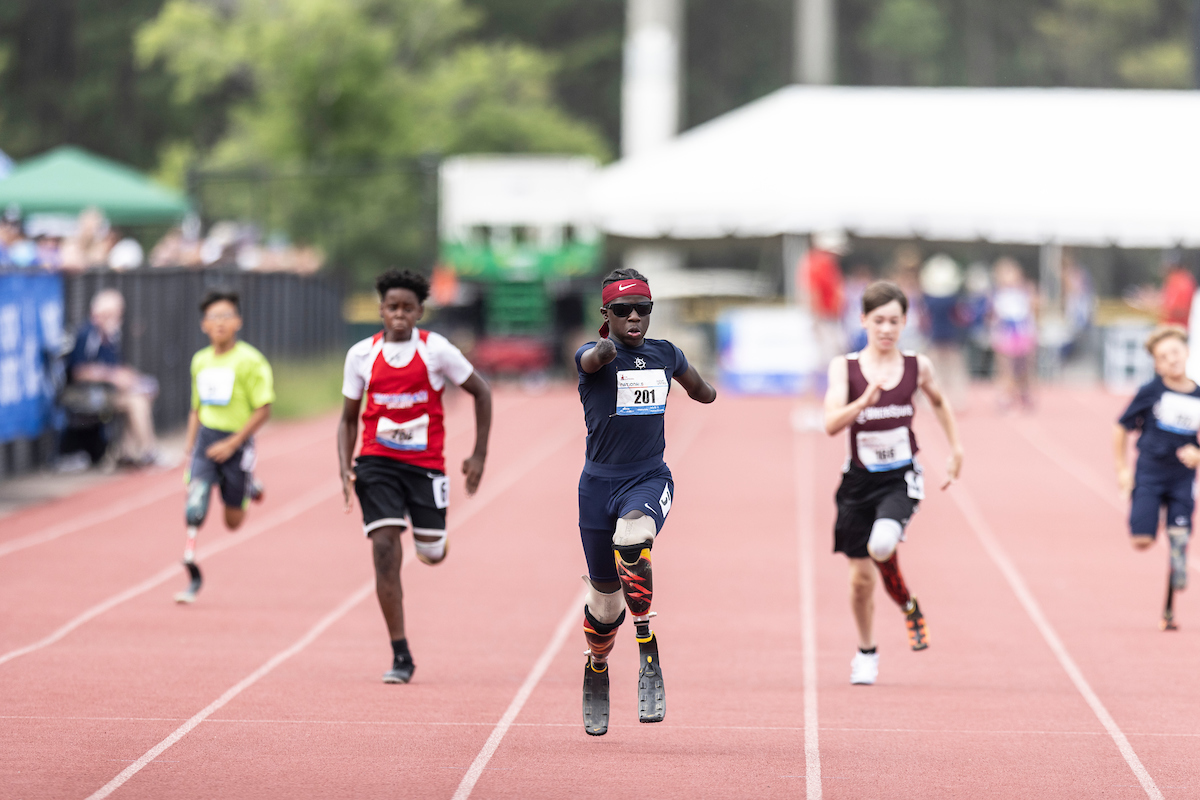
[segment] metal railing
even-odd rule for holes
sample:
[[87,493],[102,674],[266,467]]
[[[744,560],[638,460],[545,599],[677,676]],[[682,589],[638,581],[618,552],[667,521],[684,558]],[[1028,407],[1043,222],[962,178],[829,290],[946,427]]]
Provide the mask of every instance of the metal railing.
[[[271,360],[316,358],[340,351],[346,346],[346,328],[342,312],[343,293],[339,285],[324,276],[306,276],[284,272],[259,273],[234,270],[165,268],[123,272],[100,270],[63,276],[64,328],[70,336],[88,319],[90,300],[100,289],[112,288],[121,292],[126,302],[122,347],[125,362],[158,380],[160,389],[154,408],[155,425],[160,432],[178,427],[187,420],[191,391],[190,362],[194,353],[209,343],[200,329],[199,301],[209,289],[220,287],[240,292],[243,322],[240,338],[258,348]],[[54,458],[54,432],[48,431],[36,440],[20,440],[0,445],[0,479],[38,468]]]

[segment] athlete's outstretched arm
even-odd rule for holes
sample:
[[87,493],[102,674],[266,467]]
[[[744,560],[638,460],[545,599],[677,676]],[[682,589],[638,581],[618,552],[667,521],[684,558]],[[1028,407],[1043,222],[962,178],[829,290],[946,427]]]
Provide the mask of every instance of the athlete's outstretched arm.
[[352,399],[344,396],[343,411],[339,421],[337,436],[337,444],[340,478],[342,483],[344,503],[344,510],[349,513],[351,506],[351,493],[353,484],[356,478],[351,464],[357,439],[359,415],[362,403],[361,399]]
[[715,388],[700,376],[695,367],[689,364],[688,370],[683,375],[674,377],[676,381],[686,390],[690,398],[699,402],[707,404],[715,401],[717,394]]
[[461,470],[466,477],[466,492],[472,496],[478,488],[483,472],[486,456],[492,418],[492,398],[490,386],[477,372],[473,372],[461,386],[464,390],[473,395],[475,407],[476,435],[475,447],[471,456],[464,460]]
[[853,402],[848,402],[848,368],[845,356],[838,356],[831,361],[828,371],[828,386],[825,401],[825,428],[828,435],[832,436],[843,430],[853,422],[864,409],[874,404],[882,393],[882,384],[877,382],[868,385],[862,395]]
[[947,464],[947,480],[941,488],[946,490],[958,477],[962,467],[963,452],[951,406],[937,382],[932,363],[923,355],[918,355],[918,385],[928,398],[935,414],[944,432],[951,449]]
[[616,346],[608,337],[599,340],[595,346],[583,353],[580,359],[580,367],[586,374],[593,374],[606,365],[614,360],[616,356]]

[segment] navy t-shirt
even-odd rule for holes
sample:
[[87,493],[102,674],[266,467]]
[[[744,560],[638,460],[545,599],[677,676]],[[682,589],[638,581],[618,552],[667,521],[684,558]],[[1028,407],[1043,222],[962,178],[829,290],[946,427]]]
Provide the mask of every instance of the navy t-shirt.
[[100,329],[91,322],[87,322],[80,329],[76,337],[75,345],[71,354],[68,359],[68,368],[73,369],[84,364],[101,364],[109,366],[120,366],[122,362],[119,335],[115,340],[106,338]]
[[1126,430],[1140,430],[1138,469],[1171,474],[1189,474],[1193,472],[1181,463],[1174,453],[1178,448],[1187,444],[1197,445],[1197,431],[1200,427],[1200,385],[1190,393],[1175,392],[1168,389],[1159,375],[1142,386],[1118,421]]
[[587,431],[585,472],[602,477],[622,477],[640,474],[656,467],[661,463],[665,445],[664,415],[672,378],[682,375],[688,370],[688,362],[680,349],[666,340],[645,339],[639,347],[628,348],[614,338],[617,354],[613,361],[591,374],[585,373],[580,365],[581,356],[597,343],[584,344],[574,356],[579,376],[579,392],[584,409]]

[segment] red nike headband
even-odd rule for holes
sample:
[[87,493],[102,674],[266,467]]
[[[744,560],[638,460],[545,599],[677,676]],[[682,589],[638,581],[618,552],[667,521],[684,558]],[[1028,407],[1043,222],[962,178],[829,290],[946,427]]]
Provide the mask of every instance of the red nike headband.
[[[645,296],[648,301],[652,299],[650,288],[645,281],[634,279],[628,279],[613,282],[604,287],[602,291],[602,302],[606,306],[618,298],[626,296]],[[599,328],[599,336],[608,337],[609,327],[607,321]]]

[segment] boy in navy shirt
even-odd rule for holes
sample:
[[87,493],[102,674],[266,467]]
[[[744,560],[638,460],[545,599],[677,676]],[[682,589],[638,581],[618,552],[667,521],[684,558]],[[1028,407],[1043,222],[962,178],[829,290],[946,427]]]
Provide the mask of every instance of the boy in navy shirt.
[[[1192,522],[1196,468],[1200,461],[1197,433],[1200,428],[1200,387],[1185,374],[1188,357],[1187,333],[1175,325],[1157,328],[1148,338],[1145,346],[1154,358],[1156,377],[1142,386],[1118,421],[1114,431],[1114,452],[1119,483],[1123,492],[1131,494],[1130,529],[1134,546],[1140,550],[1150,547],[1155,540],[1161,508],[1166,507],[1166,528],[1170,545],[1170,579],[1167,604],[1162,623],[1163,629],[1174,629],[1170,599],[1174,591],[1186,588],[1187,576],[1186,553]],[[1136,472],[1130,470],[1127,455],[1128,434],[1135,430],[1139,431]]]
[[648,628],[653,589],[650,551],[671,507],[674,490],[672,475],[662,458],[665,447],[664,415],[672,379],[678,381],[692,399],[708,404],[715,400],[716,392],[687,361],[681,350],[666,340],[645,339],[653,304],[647,279],[634,269],[613,271],[603,282],[601,340],[582,346],[575,355],[587,429],[586,458],[579,485],[579,527],[589,571],[583,624],[588,650],[583,689],[584,731],[595,736],[606,734],[609,714],[609,681],[606,663],[627,604],[635,624],[641,664],[639,675],[639,721],[658,722],[665,717],[665,694],[655,633]]

